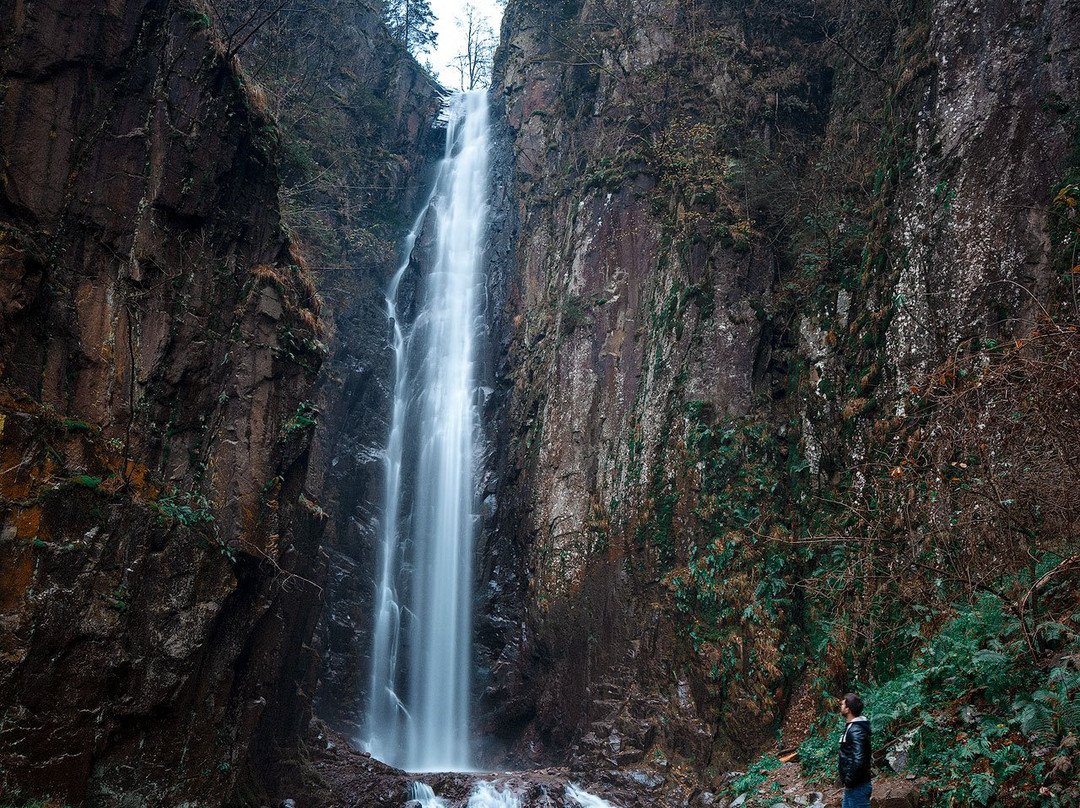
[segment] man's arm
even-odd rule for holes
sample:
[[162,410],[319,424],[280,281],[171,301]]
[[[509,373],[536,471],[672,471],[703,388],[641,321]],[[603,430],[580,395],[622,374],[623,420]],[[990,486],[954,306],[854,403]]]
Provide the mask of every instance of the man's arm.
[[865,771],[869,773],[870,759],[870,737],[869,722],[859,721],[851,724],[849,731],[849,736],[852,742],[851,766],[848,777],[854,777]]

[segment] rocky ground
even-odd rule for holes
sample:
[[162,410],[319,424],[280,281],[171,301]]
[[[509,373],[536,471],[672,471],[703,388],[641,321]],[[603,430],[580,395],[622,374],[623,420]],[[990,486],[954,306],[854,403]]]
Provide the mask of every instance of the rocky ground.
[[[717,808],[735,808],[755,806],[767,806],[771,808],[838,808],[842,801],[842,789],[833,783],[821,784],[810,784],[804,777],[797,762],[791,761],[769,773],[765,781],[753,791],[729,801],[717,797],[713,805]],[[874,792],[872,798],[872,808],[916,808],[919,804],[919,793],[922,783],[914,778],[892,778],[876,777],[874,783]]]
[[[309,754],[291,773],[292,786],[283,791],[276,803],[286,808],[431,808],[433,804],[416,799],[413,783],[424,783],[450,808],[642,808],[840,808],[842,793],[835,785],[809,784],[796,762],[789,762],[770,772],[755,790],[736,796],[733,785],[744,773],[728,772],[706,785],[686,770],[674,766],[650,765],[587,771],[575,768],[555,767],[500,773],[444,773],[412,774],[394,768],[350,747],[345,738],[319,725],[309,739]],[[917,808],[920,782],[906,779],[881,778],[875,781],[874,808]],[[506,798],[508,794],[518,799],[518,804]]]

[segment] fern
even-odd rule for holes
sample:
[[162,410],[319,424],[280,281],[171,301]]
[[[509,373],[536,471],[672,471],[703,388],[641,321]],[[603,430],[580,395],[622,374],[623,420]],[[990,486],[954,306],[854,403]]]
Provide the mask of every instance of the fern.
[[1055,669],[1050,676],[1054,689],[1048,694],[1049,700],[1053,705],[1058,719],[1057,733],[1059,738],[1071,734],[1080,734],[1080,673],[1069,672],[1062,669]]
[[1022,732],[1039,738],[1048,743],[1056,743],[1067,735],[1080,733],[1080,693],[1073,692],[1080,689],[1080,675],[1059,668],[1052,671],[1049,677],[1051,683],[1050,688],[1037,690],[1029,697],[1018,697],[1012,706],[1017,714]]
[[[956,606],[955,617],[927,642],[908,667],[875,687],[864,687],[863,696],[877,742],[887,748],[901,742],[909,743],[908,772],[928,778],[925,794],[930,808],[968,808],[990,805],[1060,808],[1066,803],[1038,791],[1041,786],[1060,782],[1061,775],[1049,771],[1045,749],[1058,748],[1058,758],[1080,761],[1074,750],[1080,733],[1080,673],[1062,665],[1049,671],[1032,661],[1020,623],[996,598],[987,595],[975,605]],[[800,747],[800,759],[808,774],[821,777],[834,759],[834,737],[823,721],[814,740]],[[1067,656],[1080,653],[1080,638],[1075,631],[1061,632],[1062,652]],[[1047,635],[1058,629],[1046,625]]]
[[977,803],[981,805],[985,805],[993,799],[998,790],[998,784],[988,775],[984,775],[976,775],[971,778],[971,798]]
[[735,794],[747,793],[756,790],[767,778],[768,772],[780,766],[780,761],[773,756],[765,755],[749,768],[746,774],[734,781],[732,785]]
[[1002,650],[981,649],[973,655],[972,662],[977,672],[982,676],[988,687],[995,694],[1001,689],[1007,686],[1007,681],[1014,668],[1014,657]]
[[1071,734],[1076,735],[1080,735],[1080,696],[1075,696],[1063,701],[1060,708],[1061,724],[1061,736]]
[[1018,711],[1021,732],[1028,736],[1049,737],[1054,736],[1052,714],[1042,697],[1046,695],[1045,691],[1037,691],[1029,700],[1021,696],[1014,704],[1014,710]]
[[1048,643],[1055,643],[1075,635],[1074,630],[1062,623],[1055,621],[1046,621],[1038,625],[1035,633],[1040,636]]
[[981,805],[987,805],[997,792],[997,784],[991,776],[981,773],[972,776],[970,787],[972,800]]

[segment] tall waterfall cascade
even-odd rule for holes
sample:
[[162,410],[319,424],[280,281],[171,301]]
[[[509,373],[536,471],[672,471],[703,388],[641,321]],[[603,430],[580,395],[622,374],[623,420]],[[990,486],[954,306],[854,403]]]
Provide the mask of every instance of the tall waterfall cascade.
[[[386,452],[384,513],[381,528],[382,552],[377,588],[366,746],[376,757],[410,771],[465,770],[471,766],[468,702],[471,656],[473,551],[477,506],[474,488],[474,459],[479,417],[475,356],[481,327],[483,284],[481,260],[487,217],[489,132],[486,93],[476,92],[456,96],[451,103],[445,152],[431,197],[406,240],[405,258],[387,290],[386,306],[393,329],[396,375],[392,421]],[[399,321],[398,292],[418,242],[432,245],[424,260],[422,308],[410,327]]]

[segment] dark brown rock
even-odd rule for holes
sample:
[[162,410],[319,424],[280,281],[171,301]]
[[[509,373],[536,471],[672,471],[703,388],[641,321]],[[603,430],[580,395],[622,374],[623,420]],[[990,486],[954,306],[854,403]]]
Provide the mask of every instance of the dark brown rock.
[[[800,572],[783,579],[793,605],[762,619],[751,582],[772,574],[736,558],[793,527],[792,507],[773,514],[765,524],[733,518],[722,536],[706,526],[723,486],[706,496],[703,468],[692,465],[694,428],[752,423],[783,445],[772,461],[785,490],[823,490],[839,481],[891,427],[872,432],[874,418],[894,411],[910,380],[974,339],[998,339],[1029,330],[1053,287],[1048,189],[1063,178],[1073,135],[1065,115],[1080,93],[1080,75],[1068,54],[1080,37],[1080,13],[1069,4],[906,5],[739,3],[708,6],[665,1],[639,8],[590,0],[554,6],[522,1],[509,4],[495,74],[515,234],[493,277],[507,292],[493,329],[498,341],[495,513],[484,536],[490,575],[500,582],[482,638],[487,669],[484,725],[517,740],[511,759],[562,759],[568,749],[574,766],[606,765],[613,716],[652,711],[668,723],[617,727],[626,745],[702,768],[722,766],[770,744],[793,682],[774,661],[799,620]],[[725,625],[700,627],[726,641],[691,636],[697,616],[675,593],[713,542],[732,542],[732,560],[715,573]],[[863,233],[825,263],[813,261],[823,231],[840,240],[861,227]],[[860,210],[830,230],[818,217],[842,196]],[[613,681],[621,686],[615,698],[599,695]]]
[[169,806],[188,800],[218,805],[240,784],[257,786],[259,768],[277,745],[290,745],[306,725],[315,659],[308,646],[319,598],[321,516],[301,501],[310,433],[301,415],[323,353],[317,298],[280,226],[274,128],[233,61],[224,55],[199,9],[186,2],[83,3],[76,12],[57,4],[0,3],[0,144],[4,179],[0,193],[0,442],[4,459],[0,479],[0,712],[0,790],[5,794]]
[[880,778],[875,780],[871,801],[872,808],[918,808],[920,801],[921,789],[925,784],[923,780],[891,779]]

